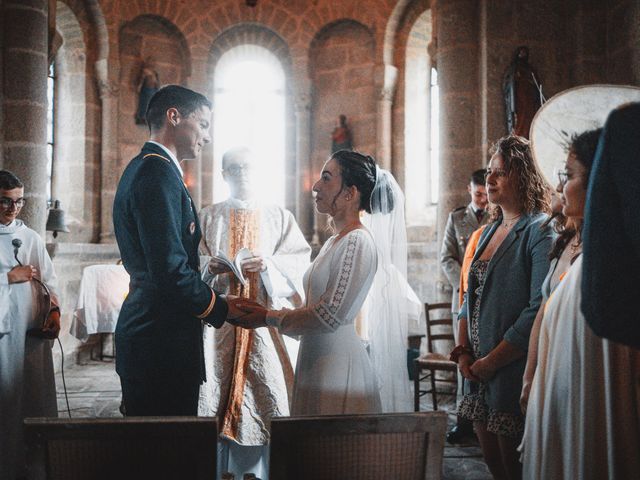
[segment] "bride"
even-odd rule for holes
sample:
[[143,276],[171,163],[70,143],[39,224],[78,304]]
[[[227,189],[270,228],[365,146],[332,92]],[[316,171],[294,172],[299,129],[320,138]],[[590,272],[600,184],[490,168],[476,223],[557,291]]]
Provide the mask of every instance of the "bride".
[[[406,333],[406,310],[401,304],[407,296],[400,291],[406,288],[406,235],[404,223],[402,192],[390,173],[377,167],[373,158],[355,152],[343,150],[335,153],[324,165],[320,178],[313,186],[317,211],[331,216],[336,233],[327,240],[304,277],[306,306],[298,309],[273,311],[243,305],[243,299],[229,300],[238,308],[253,314],[233,320],[239,327],[252,328],[268,325],[289,336],[301,336],[291,410],[292,415],[315,415],[377,413],[384,411],[410,410],[410,395],[404,362]],[[368,314],[362,316],[362,337],[356,331],[356,319],[366,301]]]

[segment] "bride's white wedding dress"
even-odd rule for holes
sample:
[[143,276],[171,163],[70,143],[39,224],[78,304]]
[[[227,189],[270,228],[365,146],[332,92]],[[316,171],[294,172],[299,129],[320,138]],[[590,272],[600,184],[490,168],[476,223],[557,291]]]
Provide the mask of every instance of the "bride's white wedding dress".
[[354,229],[342,237],[335,235],[326,242],[304,277],[304,284],[307,302],[303,309],[268,311],[267,323],[277,327],[281,333],[293,336],[300,336],[300,346],[296,370],[291,415],[313,415],[377,413],[381,412],[381,401],[375,373],[364,342],[356,333],[355,320],[368,294],[377,269],[377,254],[373,239],[367,229]]

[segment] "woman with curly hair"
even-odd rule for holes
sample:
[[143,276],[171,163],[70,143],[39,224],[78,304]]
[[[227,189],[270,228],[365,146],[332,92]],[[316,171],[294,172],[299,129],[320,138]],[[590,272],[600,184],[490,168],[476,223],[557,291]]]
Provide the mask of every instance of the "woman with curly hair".
[[524,418],[518,406],[531,327],[541,302],[541,285],[548,271],[552,232],[549,226],[543,226],[550,208],[550,190],[532,157],[528,140],[517,136],[508,136],[499,140],[493,148],[486,176],[486,186],[491,209],[493,222],[487,226],[481,237],[468,274],[468,288],[459,316],[459,343],[452,353],[452,359],[456,360],[463,376],[471,381],[470,389],[461,402],[458,413],[461,417],[472,420],[488,467],[495,479],[521,479],[521,466],[518,459],[517,447],[524,429]]

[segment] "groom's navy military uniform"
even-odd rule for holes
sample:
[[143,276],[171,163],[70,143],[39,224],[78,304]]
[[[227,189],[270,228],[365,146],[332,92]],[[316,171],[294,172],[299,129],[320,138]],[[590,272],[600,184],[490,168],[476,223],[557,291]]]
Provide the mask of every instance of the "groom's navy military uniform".
[[197,411],[198,388],[204,379],[204,361],[202,341],[202,320],[218,328],[226,319],[228,308],[225,299],[217,295],[200,277],[198,249],[201,237],[201,230],[193,202],[184,184],[178,167],[160,146],[148,142],[126,168],[119,183],[115,198],[113,216],[116,237],[124,266],[130,275],[130,290],[120,312],[115,334],[117,372],[121,378],[124,404],[128,415],[195,415]]

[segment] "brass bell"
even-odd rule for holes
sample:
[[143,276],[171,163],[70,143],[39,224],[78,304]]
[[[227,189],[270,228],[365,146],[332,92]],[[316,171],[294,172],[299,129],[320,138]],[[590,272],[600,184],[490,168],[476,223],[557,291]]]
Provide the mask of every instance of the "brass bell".
[[56,238],[58,232],[64,232],[68,233],[70,231],[66,223],[65,218],[65,212],[60,207],[60,201],[55,199],[54,205],[49,211],[46,226],[46,231],[53,231],[53,237]]

